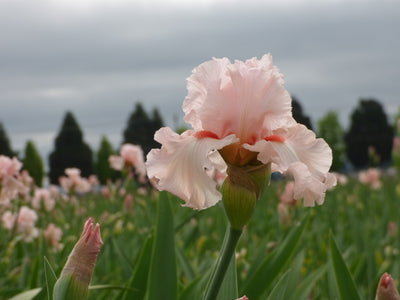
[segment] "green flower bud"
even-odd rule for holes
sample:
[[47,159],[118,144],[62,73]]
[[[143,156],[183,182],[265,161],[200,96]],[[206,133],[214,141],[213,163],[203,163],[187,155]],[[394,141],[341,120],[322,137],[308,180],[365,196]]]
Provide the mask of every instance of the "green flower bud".
[[246,225],[253,213],[255,206],[262,195],[266,186],[268,185],[271,172],[271,168],[270,164],[257,164],[255,165],[248,165],[241,167],[229,165],[227,171],[228,175],[221,189],[224,207],[228,218],[231,224],[232,228],[241,230]]

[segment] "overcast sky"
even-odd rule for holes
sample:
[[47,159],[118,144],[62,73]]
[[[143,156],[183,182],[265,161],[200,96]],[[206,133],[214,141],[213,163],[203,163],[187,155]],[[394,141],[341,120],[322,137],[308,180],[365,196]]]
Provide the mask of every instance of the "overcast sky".
[[286,89],[298,99],[314,124],[329,110],[337,111],[344,126],[348,126],[350,113],[356,106],[360,97],[373,97],[382,103],[388,116],[395,114],[400,104],[400,1],[314,0],[239,1],[219,0],[180,1],[64,0],[0,0],[0,121],[4,124],[14,149],[22,151],[27,140],[33,139],[46,161],[66,110],[72,110],[84,132],[85,139],[97,151],[101,135],[105,134],[117,147],[121,141],[123,130],[136,102],[140,100],[148,111],[158,107],[167,124],[174,127],[174,115],[183,125],[181,105],[186,94],[186,79],[194,67],[213,57],[245,60],[271,52],[275,64],[285,76]]

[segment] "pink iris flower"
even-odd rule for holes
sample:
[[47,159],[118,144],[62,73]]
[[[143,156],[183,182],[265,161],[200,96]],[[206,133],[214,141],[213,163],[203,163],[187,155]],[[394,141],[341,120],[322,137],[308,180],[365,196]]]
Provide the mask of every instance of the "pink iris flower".
[[226,58],[209,60],[195,68],[188,80],[188,94],[183,103],[184,120],[194,128],[179,135],[166,126],[155,133],[155,140],[162,145],[161,149],[154,149],[149,152],[146,163],[148,176],[158,189],[169,191],[184,200],[186,206],[196,209],[204,209],[214,205],[222,198],[221,194],[216,188],[216,182],[207,175],[207,170],[215,168],[220,169],[220,159],[215,159],[215,153],[221,157],[224,163],[228,166],[243,167],[256,160],[261,164],[271,164],[272,171],[288,172],[294,176],[294,197],[297,201],[304,197],[304,206],[312,206],[323,203],[326,190],[336,183],[335,177],[328,173],[332,160],[332,151],[323,139],[317,139],[314,133],[293,119],[291,109],[291,98],[284,86],[283,76],[273,64],[271,55],[267,54],[260,59],[253,58],[244,62],[240,61],[231,62]]

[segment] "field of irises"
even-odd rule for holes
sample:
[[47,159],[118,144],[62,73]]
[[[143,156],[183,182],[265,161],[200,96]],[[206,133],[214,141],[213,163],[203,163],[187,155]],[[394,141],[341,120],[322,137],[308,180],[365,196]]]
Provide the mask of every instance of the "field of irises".
[[230,63],[228,59],[213,59],[195,68],[188,80],[188,95],[183,102],[184,120],[193,127],[179,134],[168,127],[161,127],[153,137],[161,146],[147,153],[145,162],[142,147],[126,143],[120,147],[120,155],[109,156],[110,166],[122,174],[119,180],[100,186],[96,177],[83,178],[78,168],[67,168],[58,185],[43,189],[35,187],[31,178],[17,159],[0,156],[0,213],[2,224],[0,230],[0,298],[16,300],[37,299],[55,300],[76,299],[217,300],[296,299],[353,299],[400,300],[394,279],[400,279],[399,250],[399,205],[400,201],[399,164],[400,143],[398,137],[393,147],[393,159],[398,169],[380,170],[373,167],[363,172],[344,175],[329,172],[333,155],[329,144],[293,118],[290,95],[283,87],[282,75],[272,63],[272,56],[268,54],[260,58]]
[[[2,217],[0,248],[0,299],[8,299],[19,294],[15,299],[51,299],[51,290],[81,232],[86,219],[90,217],[100,224],[102,244],[91,282],[89,299],[151,299],[159,299],[151,291],[162,290],[162,284],[167,286],[165,299],[169,299],[168,292],[178,299],[201,299],[222,244],[228,222],[221,203],[205,210],[198,211],[182,206],[182,200],[165,192],[158,192],[148,184],[141,184],[129,176],[100,188],[95,179],[87,180],[79,177],[79,170],[67,170],[68,175],[62,179],[63,188],[54,186],[44,189],[35,188],[24,173],[17,175],[20,190],[1,213]],[[380,173],[372,168],[368,173],[338,176],[338,185],[326,193],[325,203],[321,206],[305,207],[291,198],[291,183],[284,178],[272,180],[259,202],[239,241],[236,251],[237,283],[229,268],[218,299],[234,299],[245,294],[250,299],[350,299],[340,293],[352,293],[351,282],[340,282],[335,275],[340,270],[339,278],[345,278],[348,267],[360,299],[374,299],[380,276],[386,271],[396,279],[400,278],[399,221],[400,185],[394,172]],[[341,265],[342,257],[347,268]]]

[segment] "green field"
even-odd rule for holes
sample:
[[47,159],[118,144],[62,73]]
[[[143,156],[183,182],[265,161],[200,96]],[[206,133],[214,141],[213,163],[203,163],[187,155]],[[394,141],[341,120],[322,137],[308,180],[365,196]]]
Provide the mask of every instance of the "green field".
[[[172,277],[178,278],[177,293],[179,299],[200,299],[220,249],[227,226],[222,204],[199,212],[181,206],[182,202],[176,197],[166,193],[159,199],[160,193],[149,188],[144,195],[131,180],[124,183],[110,185],[111,196],[105,197],[98,191],[74,196],[67,201],[58,198],[54,209],[48,212],[43,207],[37,211],[38,219],[35,225],[40,234],[31,242],[24,242],[19,236],[0,226],[0,299],[7,299],[23,291],[51,285],[50,270],[58,276],[81,232],[85,220],[90,216],[100,223],[103,244],[93,275],[89,299],[143,299],[143,295],[155,285],[157,268],[165,267],[163,260],[169,260],[177,269],[171,271]],[[249,299],[315,299],[344,299],[335,277],[332,261],[330,238],[331,233],[348,267],[361,299],[374,299],[377,284],[383,272],[388,272],[396,279],[400,279],[399,242],[399,214],[400,210],[399,181],[395,176],[383,175],[381,189],[375,190],[352,178],[344,185],[339,185],[327,193],[325,203],[321,206],[306,208],[300,204],[289,208],[289,223],[283,224],[277,212],[277,206],[286,181],[272,181],[264,196],[259,203],[239,242],[236,253],[238,295],[248,294]],[[64,245],[57,250],[46,243],[42,233],[51,222],[64,231],[60,242]],[[163,230],[167,230],[172,225],[175,232],[165,234],[163,243],[173,242],[175,249],[155,249]],[[158,201],[164,202],[160,209],[169,203],[172,213],[172,223],[168,224],[168,214],[160,217],[157,213]],[[159,266],[152,265],[154,251],[165,253]],[[12,201],[14,211],[17,206],[28,205],[21,198]],[[133,194],[132,206],[123,203],[127,193]],[[394,230],[388,231],[388,222],[395,222]],[[43,293],[34,299],[47,299],[47,294]],[[306,226],[300,237],[300,229],[301,224]],[[166,284],[171,279],[167,269]],[[135,296],[128,298],[127,293]]]

